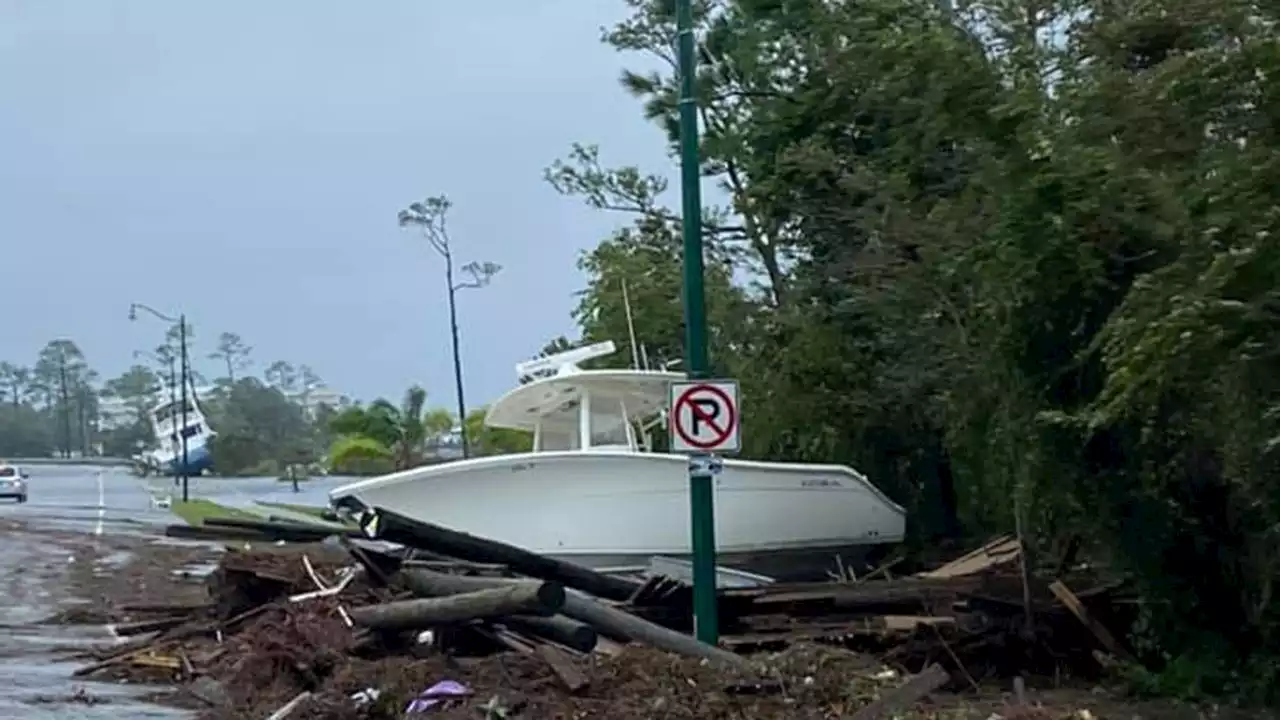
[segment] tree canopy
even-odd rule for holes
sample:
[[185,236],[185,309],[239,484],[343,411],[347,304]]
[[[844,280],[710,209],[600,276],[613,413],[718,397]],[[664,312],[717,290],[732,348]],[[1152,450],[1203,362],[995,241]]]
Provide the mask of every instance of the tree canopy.
[[[1272,590],[1280,565],[1280,496],[1275,485],[1280,429],[1277,335],[1280,319],[1276,117],[1280,117],[1280,45],[1275,44],[1276,8],[1248,2],[1014,2],[704,0],[697,5],[702,174],[723,203],[705,210],[709,331],[714,370],[742,383],[747,456],[853,464],[910,509],[915,543],[1009,531],[1020,513],[1034,550],[1054,553],[1076,535],[1092,542],[1095,555],[1133,573],[1149,598],[1139,638],[1182,690],[1268,694],[1280,633]],[[672,169],[607,168],[602,149],[582,143],[546,172],[556,190],[632,222],[581,257],[587,282],[575,315],[583,342],[629,338],[621,286],[627,285],[637,339],[654,365],[680,355],[683,347],[677,220],[664,178]],[[602,41],[659,69],[624,73],[620,81],[673,144],[676,140],[675,26],[670,2],[629,0],[630,16],[604,32]]]

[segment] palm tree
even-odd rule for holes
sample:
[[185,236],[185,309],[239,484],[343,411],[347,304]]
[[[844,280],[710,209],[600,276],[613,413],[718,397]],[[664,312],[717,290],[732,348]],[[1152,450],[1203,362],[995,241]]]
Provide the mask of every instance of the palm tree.
[[418,464],[426,439],[426,426],[422,415],[428,393],[422,387],[415,385],[407,390],[399,412],[398,437],[394,448],[397,470],[406,469]]
[[[446,410],[424,410],[428,396],[426,390],[416,385],[407,390],[399,408],[382,398],[366,406],[349,408],[335,415],[329,422],[329,430],[339,436],[339,441],[362,437],[385,449],[392,459],[396,469],[406,469],[422,463],[429,440],[455,427],[454,418]],[[351,446],[367,449],[368,443]],[[330,458],[336,463],[339,458]]]

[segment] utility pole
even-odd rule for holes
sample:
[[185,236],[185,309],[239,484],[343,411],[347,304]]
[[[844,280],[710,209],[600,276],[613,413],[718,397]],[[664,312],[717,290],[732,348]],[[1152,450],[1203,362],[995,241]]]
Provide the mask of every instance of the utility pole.
[[187,343],[187,326],[184,313],[179,316],[180,360],[181,387],[180,396],[181,419],[179,432],[181,447],[181,462],[182,502],[189,502],[189,468],[187,424],[188,416],[188,384],[190,375],[189,358]]
[[[686,327],[685,360],[687,373],[692,380],[706,377],[708,372],[700,182],[701,173],[699,153],[694,22],[692,0],[676,0],[678,44],[678,70],[680,77],[679,117],[682,199],[684,318]],[[696,637],[703,642],[714,646],[718,643],[716,575],[716,548],[714,510],[714,480],[705,457],[690,455],[690,499],[693,566],[693,603]]]
[[62,433],[62,449],[64,458],[69,458],[71,453],[70,403],[67,374],[67,363],[65,352],[59,351],[59,360],[58,364],[59,380],[60,409],[59,416]]
[[[181,477],[183,502],[189,501],[189,468],[188,439],[186,428],[190,398],[188,387],[190,374],[189,355],[187,342],[188,328],[185,318],[185,312],[176,318],[169,316],[141,303],[131,303],[129,310],[129,320],[137,320],[137,310],[143,310],[165,322],[177,324],[179,328],[179,351],[180,355],[178,383],[181,385],[179,401],[180,421],[176,431],[180,444],[180,458],[175,458],[175,479]],[[170,354],[169,361],[172,378],[172,358]]]

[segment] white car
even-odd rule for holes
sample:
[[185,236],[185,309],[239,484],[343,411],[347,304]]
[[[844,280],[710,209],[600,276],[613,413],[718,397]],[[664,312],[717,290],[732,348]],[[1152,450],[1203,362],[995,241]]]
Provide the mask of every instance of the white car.
[[29,477],[26,471],[14,465],[0,464],[0,498],[7,498],[14,499],[20,503],[26,503],[28,490],[27,486]]

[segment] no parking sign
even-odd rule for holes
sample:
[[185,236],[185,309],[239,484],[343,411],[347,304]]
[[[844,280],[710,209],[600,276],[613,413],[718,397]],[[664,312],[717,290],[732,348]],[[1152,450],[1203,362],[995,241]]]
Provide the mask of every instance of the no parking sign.
[[733,380],[708,380],[672,383],[670,408],[671,428],[671,447],[673,452],[694,454],[735,453],[740,450],[740,415],[738,401],[738,383]]

